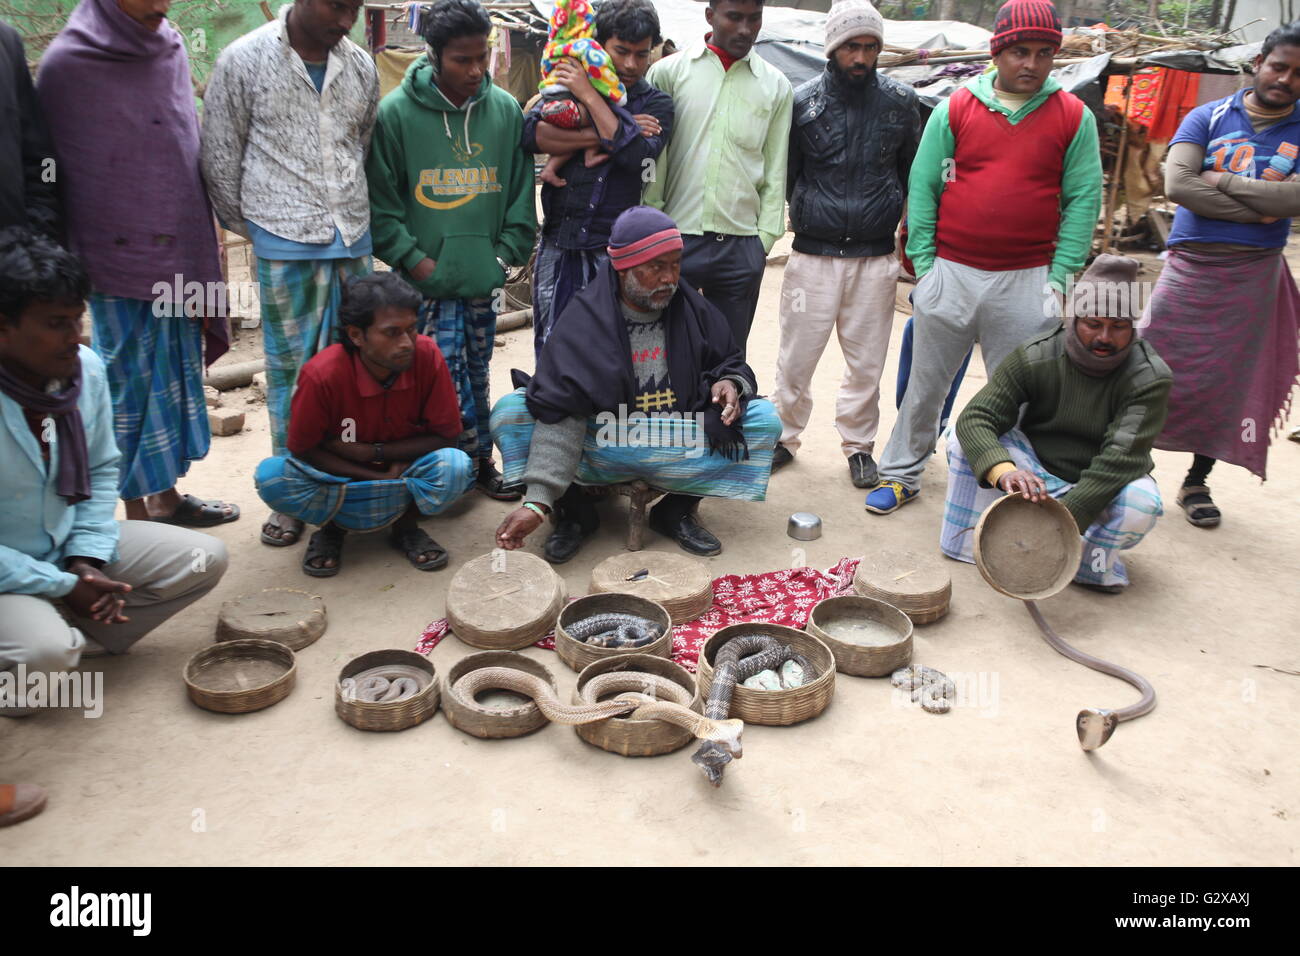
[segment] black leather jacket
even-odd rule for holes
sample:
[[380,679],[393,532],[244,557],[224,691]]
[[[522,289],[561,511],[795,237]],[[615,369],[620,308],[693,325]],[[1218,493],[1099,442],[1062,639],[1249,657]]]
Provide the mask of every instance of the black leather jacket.
[[796,252],[845,257],[880,256],[894,251],[894,236],[906,197],[908,174],[918,146],[921,130],[918,100],[913,89],[877,72],[864,91],[848,90],[828,65],[822,74],[804,83],[795,91],[788,168],[787,195]]

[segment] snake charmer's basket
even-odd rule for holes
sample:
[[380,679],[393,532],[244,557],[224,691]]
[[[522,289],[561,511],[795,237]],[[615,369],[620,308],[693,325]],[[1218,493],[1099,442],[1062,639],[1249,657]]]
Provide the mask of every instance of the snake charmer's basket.
[[[432,663],[423,655],[403,649],[385,649],[366,653],[349,661],[341,670],[335,685],[335,711],[341,719],[360,730],[375,731],[399,731],[420,724],[434,714],[438,707],[440,696],[438,676]],[[365,671],[392,665],[396,665],[414,669],[424,676],[411,675],[422,685],[415,694],[403,700],[387,701],[367,701],[359,699],[344,685],[346,681]]]
[[662,605],[668,612],[674,626],[693,619],[706,612],[713,602],[712,579],[706,563],[679,553],[648,550],[621,553],[604,560],[593,569],[589,593],[624,592],[648,599]]
[[[885,602],[856,595],[846,595],[822,600],[813,609],[805,629],[822,641],[833,652],[838,672],[855,676],[876,677],[888,675],[911,661],[913,624],[906,614]],[[835,636],[827,631],[842,623],[849,624],[856,621],[868,622],[893,632],[893,639],[870,644],[858,643]]]
[[[601,749],[625,756],[651,756],[665,754],[681,749],[694,739],[690,730],[664,721],[614,717],[592,723],[576,725],[574,730],[581,739]],[[686,669],[666,658],[645,654],[634,654],[625,656],[603,658],[585,667],[579,675],[572,702],[576,705],[584,704],[582,691],[592,679],[600,675],[618,672],[634,672],[654,674],[680,684],[692,697],[690,709],[702,713],[702,701],[694,678]],[[620,691],[608,696],[617,696]]]
[[[555,632],[555,649],[559,657],[573,670],[579,671],[598,660],[606,658],[648,654],[663,657],[671,656],[672,638],[672,623],[668,611],[656,602],[633,594],[619,593],[604,593],[584,596],[575,600],[564,607],[557,617]],[[650,620],[661,629],[660,637],[641,647],[619,648],[591,645],[570,636],[565,627],[593,616],[612,613],[632,614]]]
[[903,611],[915,625],[937,621],[949,612],[951,597],[951,576],[936,556],[905,550],[888,549],[865,555],[860,561],[853,580],[854,591],[861,596],[882,601]]
[[819,672],[816,678],[800,687],[780,690],[758,690],[744,687],[738,682],[735,688],[728,717],[739,718],[745,722],[769,726],[786,726],[817,716],[828,706],[833,695],[836,664],[830,649],[815,636],[797,629],[763,622],[750,622],[730,625],[719,630],[705,642],[701,649],[698,662],[697,681],[701,696],[707,700],[714,675],[713,661],[719,649],[730,639],[745,634],[759,634],[771,637],[807,658]]
[[452,579],[446,597],[446,615],[452,632],[461,640],[474,647],[492,650],[518,650],[533,644],[550,632],[567,595],[564,582],[545,560],[526,552],[497,550],[468,561]]
[[482,703],[461,701],[452,690],[456,682],[471,671],[489,667],[505,667],[524,671],[547,682],[558,693],[554,677],[547,667],[521,654],[505,651],[489,651],[470,655],[458,661],[448,672],[442,690],[442,708],[449,722],[459,730],[480,738],[497,739],[518,737],[533,732],[550,722],[532,700],[524,696],[505,691],[492,693],[510,702],[505,706],[486,706]]
[[182,672],[190,699],[199,707],[219,713],[238,714],[264,709],[284,699],[293,689],[296,678],[296,663],[293,650],[282,644],[266,640],[245,639],[220,642],[201,649],[190,658]]
[[999,498],[983,512],[975,528],[974,553],[976,563],[984,579],[1000,593],[1022,600],[1042,600],[1059,592],[1073,580],[1079,569],[1083,544],[1075,519],[1062,502],[1051,498],[1035,503],[1017,494]]
[[223,602],[219,613],[216,634],[216,641],[255,639],[275,641],[297,651],[313,643],[325,632],[327,624],[325,604],[319,596],[294,588],[269,588]]

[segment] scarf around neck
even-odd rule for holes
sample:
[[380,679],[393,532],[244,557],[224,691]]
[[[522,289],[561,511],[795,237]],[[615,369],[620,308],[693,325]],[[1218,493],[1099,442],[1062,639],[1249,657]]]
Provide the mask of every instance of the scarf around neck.
[[1077,319],[1070,322],[1065,334],[1065,346],[1068,359],[1081,371],[1092,377],[1104,377],[1125,363],[1137,335],[1136,329],[1128,346],[1107,356],[1100,356],[1088,349],[1078,337]]
[[80,369],[61,392],[51,392],[31,386],[0,364],[0,391],[25,409],[54,418],[56,445],[58,457],[57,492],[70,506],[89,499],[91,495],[88,454],[84,425],[78,404],[80,395],[81,375]]

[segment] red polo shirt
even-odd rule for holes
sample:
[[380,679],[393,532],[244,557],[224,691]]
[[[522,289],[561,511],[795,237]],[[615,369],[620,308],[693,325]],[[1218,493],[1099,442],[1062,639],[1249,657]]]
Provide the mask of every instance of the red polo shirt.
[[387,387],[375,379],[356,354],[350,353],[340,344],[331,345],[310,359],[301,369],[291,403],[287,445],[290,452],[298,455],[315,447],[328,438],[340,438],[349,419],[354,425],[353,440],[364,443],[389,442],[432,433],[451,440],[463,431],[456,391],[442,353],[430,337],[417,335],[414,363]]

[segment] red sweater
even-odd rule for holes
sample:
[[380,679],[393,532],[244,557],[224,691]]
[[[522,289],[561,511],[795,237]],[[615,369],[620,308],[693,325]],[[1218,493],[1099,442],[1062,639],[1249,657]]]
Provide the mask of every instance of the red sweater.
[[1060,224],[1061,188],[1065,154],[1078,130],[1084,103],[1067,92],[1057,90],[1015,126],[1004,114],[988,107],[964,87],[951,95],[948,120],[955,140],[953,179],[946,183],[940,199],[936,228],[936,255],[985,271],[1009,271],[1050,265]]

